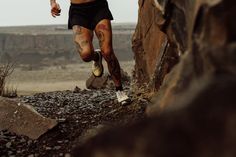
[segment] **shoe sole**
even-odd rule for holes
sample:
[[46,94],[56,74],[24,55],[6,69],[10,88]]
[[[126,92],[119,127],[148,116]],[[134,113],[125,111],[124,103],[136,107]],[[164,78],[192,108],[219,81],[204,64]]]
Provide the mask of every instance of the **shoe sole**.
[[93,77],[102,77],[104,72],[103,67],[102,65],[102,71],[100,75],[98,75],[98,76],[93,73],[91,73],[95,76]]
[[129,100],[125,100],[121,102],[120,102],[122,106],[127,106],[131,104],[132,102],[130,99]]

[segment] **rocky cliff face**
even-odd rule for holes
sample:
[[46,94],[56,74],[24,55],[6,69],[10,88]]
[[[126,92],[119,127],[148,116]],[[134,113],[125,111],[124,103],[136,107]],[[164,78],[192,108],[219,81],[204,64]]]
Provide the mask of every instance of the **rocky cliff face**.
[[28,64],[32,64],[36,63],[39,64],[44,61],[42,60],[48,59],[52,59],[52,58],[56,59],[60,57],[62,57],[66,60],[71,60],[74,52],[75,52],[72,40],[72,36],[69,34],[65,35],[43,34],[39,35],[29,34],[0,34],[0,48],[1,60],[7,60],[5,59],[15,60],[19,63]]
[[236,34],[234,28],[236,28],[236,23],[233,19],[236,14],[236,1],[232,0],[139,0],[139,21],[133,39],[133,49],[135,53],[135,75],[137,86],[142,87],[145,83],[147,88],[156,91],[152,99],[153,105],[149,106],[146,112],[150,118],[129,127],[110,131],[96,137],[77,149],[74,155],[87,156],[113,157],[118,156],[126,157],[136,156],[143,157],[147,156],[152,157],[175,156],[218,156],[223,157],[236,155],[234,147],[235,145],[236,120],[235,122],[236,105],[235,95],[236,83]]
[[[172,10],[170,14],[166,19],[168,23],[163,30],[167,35],[170,46],[176,47],[176,51],[180,56],[180,61],[172,71],[166,77],[161,88],[155,97],[156,101],[154,106],[149,108],[148,113],[154,115],[162,108],[169,106],[173,107],[178,105],[185,105],[193,103],[193,101],[205,91],[214,92],[214,89],[210,90],[212,84],[219,82],[215,87],[215,91],[223,86],[227,86],[231,81],[236,79],[235,44],[235,30],[231,29],[236,26],[236,24],[233,19],[236,14],[235,5],[235,1],[229,0],[215,0],[210,1],[198,0],[195,1],[174,1],[166,5],[165,7],[167,11],[169,7]],[[225,94],[229,94],[227,90],[222,90],[222,97],[226,96]],[[209,96],[215,97],[208,92]],[[210,99],[207,94],[205,96]]]
[[[134,78],[135,78],[139,87],[144,85],[148,88],[154,89],[158,89],[162,80],[164,75],[172,68],[172,66],[178,62],[178,56],[176,51],[174,51],[172,47],[170,48],[168,40],[168,36],[165,32],[161,30],[161,26],[165,24],[166,21],[161,13],[155,5],[155,1],[151,0],[139,0],[139,17],[137,26],[135,32],[133,36],[133,50],[135,54],[135,74]],[[167,53],[167,49],[170,51]]]
[[[203,0],[185,1],[155,0],[140,0],[139,3],[140,8],[139,13],[139,21],[133,39],[133,49],[135,53],[136,64],[135,69],[135,75],[138,86],[142,86],[143,82],[147,83],[149,89],[159,90],[158,94],[154,97],[156,98],[159,106],[166,106],[175,103],[180,93],[189,93],[194,81],[198,80],[199,86],[208,81],[211,82],[215,79],[218,79],[223,75],[223,77],[235,77],[235,53],[233,53],[235,48],[235,31],[231,28],[234,28],[236,24],[233,19],[235,13],[235,2],[228,0],[213,0],[209,1]],[[170,69],[180,60],[179,64],[172,70]],[[164,76],[171,71],[166,77],[163,83]],[[188,99],[188,95],[187,98],[183,97],[184,101]],[[148,111],[153,112],[153,108]],[[163,84],[160,89],[162,82]]]
[[[220,47],[230,44],[235,38],[235,32],[232,28],[235,26],[231,15],[234,15],[234,7],[232,6],[234,2],[229,1],[211,0],[213,1],[199,0],[189,1],[151,0],[140,0],[139,3],[140,8],[139,11],[139,19],[133,39],[133,49],[135,53],[135,59],[136,63],[135,70],[135,77],[138,78],[138,85],[143,85],[143,81],[156,90],[158,90],[163,80],[165,74],[169,72],[172,67],[177,63],[179,59],[186,58],[183,56],[193,55],[192,65],[195,65],[195,69],[190,69],[200,71],[204,63],[198,64],[201,56],[203,47],[210,49],[217,49]],[[211,62],[209,60],[205,62]]]

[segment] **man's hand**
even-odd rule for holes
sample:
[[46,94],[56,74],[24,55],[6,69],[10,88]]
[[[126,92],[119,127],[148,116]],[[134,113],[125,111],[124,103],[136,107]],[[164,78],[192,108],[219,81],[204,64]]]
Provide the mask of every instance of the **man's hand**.
[[51,4],[51,14],[53,17],[60,16],[61,11],[60,7],[58,3],[55,2]]

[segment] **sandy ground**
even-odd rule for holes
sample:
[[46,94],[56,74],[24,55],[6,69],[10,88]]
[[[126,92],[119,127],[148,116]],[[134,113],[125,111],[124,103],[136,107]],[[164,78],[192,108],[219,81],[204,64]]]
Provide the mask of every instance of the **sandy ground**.
[[[86,80],[91,74],[91,64],[89,63],[83,63],[79,64],[74,64],[58,66],[42,67],[40,67],[36,69],[32,69],[29,67],[20,68],[16,68],[13,73],[9,78],[7,83],[7,87],[11,89],[12,88],[16,88],[17,90],[18,95],[28,95],[41,92],[57,91],[68,90],[72,90],[77,86],[83,89],[85,88],[85,84]],[[134,67],[134,61],[127,61],[125,62],[120,62],[121,66],[123,70],[127,72],[130,76]],[[105,72],[107,72],[107,68],[105,62],[104,64],[105,68]]]

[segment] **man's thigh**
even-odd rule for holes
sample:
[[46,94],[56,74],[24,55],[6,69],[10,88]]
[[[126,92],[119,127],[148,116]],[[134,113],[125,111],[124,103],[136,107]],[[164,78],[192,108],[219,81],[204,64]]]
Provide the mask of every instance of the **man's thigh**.
[[95,32],[99,40],[99,42],[101,49],[112,48],[112,29],[110,20],[105,19],[103,20],[102,20],[96,25]]
[[77,49],[80,53],[86,51],[90,51],[88,50],[92,51],[93,49],[92,41],[93,39],[93,31],[90,30],[84,27],[78,25],[74,25],[73,27],[74,39]]

